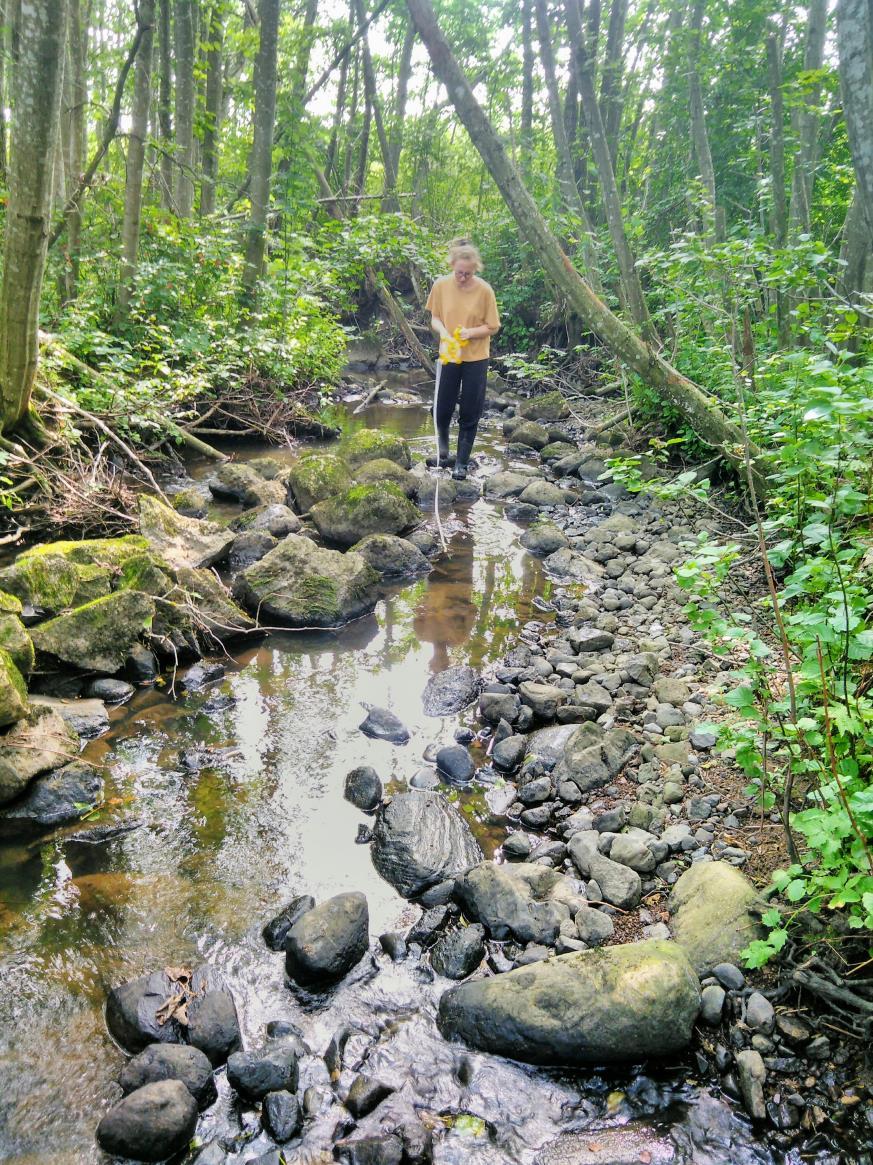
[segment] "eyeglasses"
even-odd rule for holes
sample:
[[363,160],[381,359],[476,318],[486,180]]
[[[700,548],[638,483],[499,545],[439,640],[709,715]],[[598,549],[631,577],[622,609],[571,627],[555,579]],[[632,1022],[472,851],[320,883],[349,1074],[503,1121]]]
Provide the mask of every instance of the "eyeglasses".
[[464,272],[456,270],[454,273],[456,278],[466,280],[472,278],[474,273],[472,272]]

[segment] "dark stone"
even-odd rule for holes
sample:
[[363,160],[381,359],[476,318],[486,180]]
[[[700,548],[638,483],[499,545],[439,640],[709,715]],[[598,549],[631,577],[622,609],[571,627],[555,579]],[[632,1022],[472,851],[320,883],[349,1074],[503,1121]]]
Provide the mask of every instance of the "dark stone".
[[441,748],[437,753],[436,758],[437,769],[450,783],[461,784],[467,784],[475,776],[476,767],[471,755],[465,747],[456,744]]
[[359,1120],[369,1114],[390,1095],[395,1091],[392,1087],[378,1080],[359,1074],[352,1083],[345,1102],[346,1107],[355,1119]]
[[226,1165],[228,1158],[226,1152],[218,1141],[216,1140],[210,1142],[202,1148],[192,1163],[192,1165]]
[[124,1065],[119,1078],[119,1082],[124,1093],[128,1094],[148,1084],[163,1080],[179,1080],[184,1084],[202,1110],[216,1099],[216,1089],[212,1074],[212,1067],[207,1057],[196,1048],[178,1044],[152,1044]]
[[407,947],[405,938],[400,934],[396,932],[387,932],[379,936],[380,944],[385,952],[390,957],[393,962],[398,962],[405,958],[407,953]]
[[135,693],[135,687],[125,681],[108,677],[103,677],[89,683],[85,690],[86,697],[100,699],[109,704],[120,704],[125,702]]
[[466,665],[456,665],[448,668],[432,676],[428,682],[422,698],[425,715],[437,717],[451,715],[459,712],[475,701],[479,693],[481,681],[474,669]]
[[381,802],[383,793],[382,783],[376,771],[371,766],[359,766],[348,773],[345,779],[344,792],[345,799],[363,812],[374,812]]
[[494,766],[501,772],[510,772],[514,770],[520,765],[524,758],[527,746],[527,738],[519,734],[512,734],[497,742],[492,750],[491,759]]
[[279,543],[268,531],[254,530],[240,533],[234,540],[229,549],[229,565],[232,570],[238,570],[246,568],[261,559]]
[[97,1129],[97,1141],[105,1151],[122,1157],[151,1162],[161,1161],[186,1148],[196,1129],[198,1109],[194,1097],[180,1080],[163,1080],[147,1084],[120,1101],[101,1120]]
[[233,997],[229,991],[223,988],[209,989],[190,1003],[188,1011],[188,1040],[190,1044],[204,1052],[214,1067],[225,1063],[229,1056],[241,1047],[239,1022]]
[[358,826],[355,838],[355,844],[361,845],[370,844],[373,837],[373,832],[370,827],[362,823],[361,822]]
[[531,853],[531,843],[529,837],[520,831],[509,835],[503,843],[502,848],[504,855],[511,860],[524,861]]
[[415,790],[394,797],[381,811],[377,819],[371,853],[374,866],[381,876],[406,897],[412,897],[432,886],[455,876],[481,860],[481,851],[466,822],[451,804],[434,792]]
[[136,1053],[153,1043],[183,1043],[183,1029],[173,1017],[162,1024],[157,1023],[156,1012],[177,990],[176,985],[163,971],[157,971],[111,988],[106,1003],[106,1021],[110,1033],[125,1050]]
[[416,900],[423,908],[445,905],[451,901],[454,895],[455,883],[454,877],[430,887],[418,896]]
[[735,991],[741,990],[745,984],[745,978],[741,970],[731,963],[720,963],[713,967],[712,972],[724,988]]
[[102,802],[104,785],[99,769],[83,761],[76,761],[34,779],[22,797],[0,811],[0,832],[46,829],[82,818]]
[[387,709],[372,706],[368,711],[366,718],[359,726],[359,730],[365,734],[375,739],[385,740],[398,744],[406,744],[409,739],[409,731],[395,715]]
[[449,914],[449,908],[445,905],[436,905],[426,910],[410,930],[406,937],[407,944],[416,944],[423,948],[432,945],[436,938],[436,933],[444,924]]
[[525,809],[520,815],[520,821],[526,828],[541,829],[545,828],[549,823],[551,816],[551,806],[543,804],[529,809]]
[[344,1049],[352,1033],[349,1027],[343,1026],[334,1034],[329,1043],[324,1055],[325,1064],[332,1080],[337,1079],[342,1070]]
[[358,891],[335,896],[303,915],[289,931],[286,943],[286,968],[291,978],[304,985],[316,987],[325,986],[340,979],[366,954],[369,944],[369,917],[366,897]]
[[302,1116],[297,1099],[289,1090],[279,1090],[268,1093],[264,1098],[262,1110],[262,1119],[264,1127],[273,1139],[283,1145],[297,1134],[302,1124]]
[[271,1041],[262,1048],[251,1052],[237,1051],[227,1060],[227,1077],[230,1084],[241,1096],[250,1101],[260,1101],[270,1093],[282,1091],[295,1092],[298,1084],[298,1060],[295,1041],[293,1037]]
[[310,895],[302,895],[295,898],[264,926],[262,933],[265,943],[272,951],[284,951],[288,932],[300,917],[315,906],[315,899]]
[[430,953],[431,964],[436,972],[444,977],[457,980],[465,978],[474,972],[485,956],[484,929],[481,925],[474,924],[451,932],[442,937]]
[[224,664],[213,661],[204,661],[193,665],[186,670],[182,678],[184,688],[190,692],[201,690],[208,685],[224,677],[226,670]]
[[127,656],[124,667],[125,673],[134,683],[153,683],[159,674],[160,670],[156,657],[148,648],[141,644],[133,644]]
[[339,1159],[350,1165],[400,1165],[403,1155],[403,1144],[399,1137],[389,1134],[382,1134],[374,1136],[342,1140],[335,1143],[334,1150]]
[[[483,923],[492,937],[499,939],[510,936],[522,942],[554,943],[561,924],[569,915],[566,907],[562,910],[556,902],[534,900],[529,883],[508,871],[517,867],[501,867],[489,862],[482,862],[463,875],[457,882],[457,896],[464,908],[465,914]],[[553,873],[544,874],[544,880],[551,879],[553,884],[561,879]]]

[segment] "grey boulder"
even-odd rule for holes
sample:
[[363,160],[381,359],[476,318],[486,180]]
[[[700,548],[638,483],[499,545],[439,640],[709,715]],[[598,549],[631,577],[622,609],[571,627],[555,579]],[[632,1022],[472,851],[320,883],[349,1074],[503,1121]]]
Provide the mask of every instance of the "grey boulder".
[[152,1044],[125,1064],[118,1080],[125,1094],[131,1093],[145,1085],[163,1080],[179,1080],[185,1085],[201,1109],[212,1103],[216,1097],[216,1089],[212,1074],[212,1066],[204,1053],[190,1046],[175,1044]]
[[456,876],[482,860],[482,853],[466,822],[452,805],[438,793],[425,790],[415,790],[397,795],[382,809],[376,823],[371,851],[372,861],[378,873],[405,897],[413,897],[431,886]]
[[97,1141],[105,1151],[122,1157],[151,1162],[161,1161],[186,1148],[196,1129],[198,1108],[193,1096],[180,1080],[165,1080],[147,1084],[120,1101],[101,1120],[97,1129]]
[[479,693],[481,682],[475,670],[467,665],[455,665],[430,677],[423,696],[424,714],[435,717],[451,715],[461,711],[474,701]]
[[290,977],[304,986],[317,988],[332,984],[342,978],[366,954],[369,944],[369,916],[366,896],[357,891],[334,896],[304,914],[289,931],[286,941],[286,968]]

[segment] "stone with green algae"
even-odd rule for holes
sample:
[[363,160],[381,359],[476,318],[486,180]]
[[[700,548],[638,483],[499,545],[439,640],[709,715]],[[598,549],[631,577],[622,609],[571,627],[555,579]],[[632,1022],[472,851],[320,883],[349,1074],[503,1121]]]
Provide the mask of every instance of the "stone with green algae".
[[11,565],[0,570],[0,589],[22,602],[50,615],[108,595],[115,585],[124,564],[147,549],[147,543],[137,535],[113,539],[67,540],[41,544],[24,551]]
[[34,628],[32,636],[37,651],[79,668],[112,674],[122,667],[129,651],[144,630],[150,628],[155,612],[155,598],[137,591],[119,591],[64,613]]
[[415,527],[421,520],[421,513],[397,485],[390,482],[377,482],[353,487],[342,494],[319,503],[312,508],[310,515],[319,533],[327,542],[348,548],[369,534],[400,534]]
[[21,674],[8,651],[0,649],[0,728],[14,724],[27,715],[29,708],[25,683]]
[[381,481],[389,481],[395,484],[409,497],[413,497],[417,494],[419,487],[418,479],[409,471],[405,469],[396,462],[386,458],[377,458],[361,465],[354,474],[356,484],[365,484]]
[[307,513],[317,503],[345,491],[351,486],[352,480],[349,468],[341,458],[329,453],[314,453],[303,457],[292,466],[288,476],[289,486],[298,510],[302,513]]
[[404,469],[411,469],[412,459],[409,446],[405,439],[397,435],[377,429],[363,428],[346,438],[341,445],[340,452],[343,458],[351,468],[355,469],[367,462],[379,459],[394,461]]
[[141,531],[151,551],[174,569],[207,567],[221,561],[226,555],[234,539],[233,532],[213,522],[184,517],[156,497],[144,494],[139,497],[139,522]]
[[34,705],[26,715],[0,737],[0,804],[6,804],[20,794],[35,776],[61,766],[76,758],[79,750],[79,738],[54,707],[46,705]]
[[521,405],[518,410],[518,414],[523,418],[536,421],[557,421],[567,418],[570,414],[569,406],[561,393],[556,390],[535,397]]
[[32,640],[20,618],[14,613],[1,612],[0,617],[0,647],[8,652],[19,671],[24,675],[29,675],[33,669],[35,660],[35,654]]

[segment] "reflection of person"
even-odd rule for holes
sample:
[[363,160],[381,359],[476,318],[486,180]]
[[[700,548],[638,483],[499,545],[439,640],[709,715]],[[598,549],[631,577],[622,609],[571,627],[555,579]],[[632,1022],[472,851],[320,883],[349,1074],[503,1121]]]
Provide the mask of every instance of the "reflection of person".
[[490,338],[499,330],[500,322],[494,293],[490,285],[478,276],[483,264],[478,250],[468,239],[457,239],[450,245],[449,258],[452,274],[437,280],[430,292],[426,307],[432,314],[432,327],[440,337],[440,356],[450,361],[438,366],[434,413],[438,438],[439,466],[449,465],[449,428],[455,409],[459,403],[459,427],[456,464],[452,476],[460,481],[467,477],[469,460],[485,401],[486,378],[490,349]]
[[473,542],[468,536],[458,536],[452,540],[452,556],[438,562],[428,579],[424,594],[414,610],[413,629],[420,643],[432,643],[434,649],[429,668],[436,674],[452,665],[450,649],[467,644],[480,611],[473,599]]

